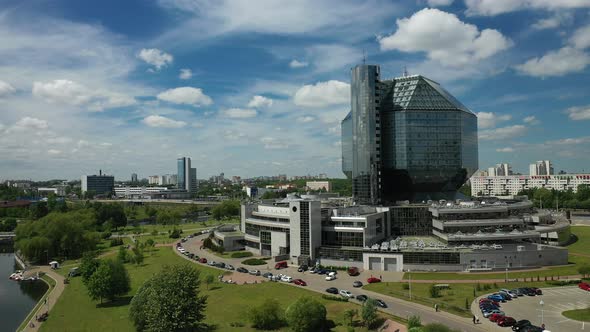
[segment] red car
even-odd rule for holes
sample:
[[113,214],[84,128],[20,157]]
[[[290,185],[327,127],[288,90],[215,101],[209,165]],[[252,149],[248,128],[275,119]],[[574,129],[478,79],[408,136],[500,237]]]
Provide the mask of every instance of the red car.
[[587,291],[590,291],[590,284],[583,282],[578,285],[579,288]]
[[513,317],[505,316],[497,320],[497,322],[498,326],[507,327],[514,326],[512,325],[516,324],[516,320]]
[[381,279],[375,277],[371,277],[367,279],[367,283],[371,284],[372,283],[377,283],[381,282]]
[[350,267],[347,272],[348,272],[349,277],[350,276],[358,276],[360,273],[359,269],[356,267]]
[[307,286],[307,283],[301,279],[295,279],[294,278],[293,283],[300,286]]
[[203,257],[204,258],[200,258],[198,261],[201,263],[207,263],[207,259]]
[[489,303],[499,307],[500,305],[501,304],[496,301],[491,300],[486,298],[483,298],[479,300],[480,305],[482,303]]
[[288,265],[286,261],[280,261],[282,262],[277,262],[275,265],[275,269],[280,269],[289,267],[288,266]]
[[502,314],[495,313],[489,316],[489,320],[493,322],[496,322],[502,318],[504,317],[506,317]]

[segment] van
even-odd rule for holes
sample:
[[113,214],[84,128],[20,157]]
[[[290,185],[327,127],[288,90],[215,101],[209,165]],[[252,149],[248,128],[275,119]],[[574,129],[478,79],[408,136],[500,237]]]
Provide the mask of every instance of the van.
[[280,261],[282,262],[277,262],[275,265],[275,269],[280,269],[289,267],[288,266],[288,265],[286,261]]
[[358,276],[360,273],[358,268],[356,267],[350,267],[347,272],[348,272],[349,277],[350,276]]

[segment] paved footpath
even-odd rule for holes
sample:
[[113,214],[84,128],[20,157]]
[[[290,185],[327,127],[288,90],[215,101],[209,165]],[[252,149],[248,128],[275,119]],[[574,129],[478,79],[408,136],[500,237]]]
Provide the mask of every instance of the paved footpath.
[[[352,288],[352,282],[358,279],[363,281],[365,276],[354,277],[350,277],[344,272],[339,273],[339,278],[333,281],[326,281],[324,275],[320,275],[307,273],[298,272],[296,266],[290,266],[289,268],[281,269],[280,273],[286,274],[295,278],[303,278],[308,284],[307,289],[326,295],[325,289],[329,287],[335,287],[339,289],[349,289],[355,296],[361,293],[370,297],[384,300],[388,304],[388,308],[379,308],[380,311],[400,317],[406,318],[412,315],[416,315],[420,316],[423,323],[440,323],[463,332],[480,331],[489,331],[480,325],[474,325],[471,319],[460,317],[443,311],[435,312],[434,308],[410,302],[362,289]],[[213,260],[217,262],[222,262],[231,264],[235,267],[244,266],[240,264],[241,259],[225,259],[215,255],[205,250],[200,249],[201,240],[208,235],[203,235],[188,240],[183,246],[184,248],[200,257],[205,257],[209,261]],[[273,273],[278,273],[271,267],[262,266],[257,268],[264,272],[267,269]],[[174,249],[173,250],[182,257],[186,257]],[[300,287],[293,284],[284,284],[293,287]],[[355,300],[350,303],[359,303]],[[196,264],[201,264],[196,262],[192,261]]]
[[38,331],[42,323],[43,322],[37,322],[35,318],[36,315],[41,315],[42,313],[49,312],[49,316],[48,319],[51,319],[51,310],[55,304],[65,288],[64,277],[57,273],[48,266],[42,266],[38,267],[34,267],[28,270],[27,269],[27,274],[39,272],[43,272],[54,280],[56,283],[54,287],[46,298],[48,300],[36,309],[38,310],[35,313],[27,323],[26,327],[22,331],[32,332],[30,331]]

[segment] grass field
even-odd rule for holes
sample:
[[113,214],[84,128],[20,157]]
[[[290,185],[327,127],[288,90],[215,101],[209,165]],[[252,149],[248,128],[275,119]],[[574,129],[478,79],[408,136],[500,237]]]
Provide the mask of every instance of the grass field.
[[121,234],[151,233],[155,230],[159,232],[167,232],[175,228],[185,230],[194,230],[218,226],[224,224],[239,224],[240,221],[239,218],[230,218],[232,219],[217,220],[211,219],[205,222],[194,222],[180,223],[176,225],[162,225],[158,224],[148,225],[144,225],[136,227],[129,225],[124,228],[119,229],[116,233]]
[[[470,306],[473,300],[479,296],[495,292],[502,288],[512,289],[522,287],[555,287],[543,281],[541,282],[521,282],[497,283],[496,287],[492,284],[487,284],[491,287],[486,291],[481,287],[477,292],[477,283],[457,283],[450,284],[450,288],[441,290],[439,298],[431,298],[429,291],[431,284],[419,283],[412,283],[412,298],[411,302],[422,304],[428,306],[433,307],[435,303],[444,311],[457,315],[465,317],[472,317],[466,303]],[[390,283],[386,282],[366,285],[362,288],[372,291],[409,301],[409,289],[404,289],[404,283]],[[482,286],[486,284],[480,284]]]
[[[222,271],[188,262],[174,253],[171,248],[162,247],[150,254],[146,254],[145,264],[139,266],[126,264],[132,281],[132,290],[129,295],[120,299],[113,303],[107,303],[101,306],[98,301],[90,301],[86,289],[79,277],[73,278],[53,309],[47,322],[42,325],[41,331],[135,331],[128,317],[129,303],[133,294],[137,292],[138,288],[151,276],[162,269],[164,265],[183,264],[192,264],[201,271],[202,279],[208,274],[218,276]],[[203,287],[202,292],[209,296],[206,314],[207,322],[216,325],[218,331],[234,330],[245,331],[255,331],[248,327],[245,314],[250,307],[260,304],[268,297],[276,299],[284,308],[298,298],[302,296],[312,296],[326,305],[328,312],[328,318],[336,323],[340,322],[343,311],[349,308],[361,309],[358,305],[350,303],[330,301],[322,299],[320,294],[300,288],[278,283],[267,283],[247,285],[231,285],[215,282],[208,291]],[[239,328],[231,327],[232,322],[245,325]],[[333,331],[345,331],[344,326],[337,326]],[[354,331],[367,331],[358,328]]]
[[[584,226],[572,226],[570,231],[578,237],[578,241],[572,244],[567,247],[570,254],[568,259],[570,264],[566,266],[551,267],[543,269],[527,271],[513,272],[508,273],[508,279],[537,277],[538,276],[542,278],[552,276],[557,278],[557,276],[578,275],[577,269],[582,264],[590,264],[590,227]],[[434,273],[422,272],[412,272],[410,277],[414,280],[473,280],[496,279],[504,279],[506,275],[504,272],[488,273],[450,273],[438,272]],[[403,279],[408,279],[408,273],[405,273]]]
[[579,321],[590,322],[590,307],[585,309],[571,310],[563,312],[562,311],[562,315],[568,318]]

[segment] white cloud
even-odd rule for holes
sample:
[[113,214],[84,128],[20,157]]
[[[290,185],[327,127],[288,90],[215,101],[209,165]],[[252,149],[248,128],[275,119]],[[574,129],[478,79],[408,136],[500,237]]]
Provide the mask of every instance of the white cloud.
[[576,145],[588,143],[590,142],[590,137],[586,137],[572,138],[568,138],[550,141],[546,141],[545,144],[548,145]]
[[579,107],[572,107],[566,110],[566,112],[571,120],[579,121],[580,120],[590,120],[590,104],[589,106]]
[[505,153],[509,153],[514,152],[514,148],[510,147],[505,147],[503,148],[498,148],[497,147],[496,152]]
[[183,68],[184,69],[180,69],[179,79],[187,80],[193,77],[193,73],[191,69]]
[[240,140],[246,137],[247,136],[243,133],[233,130],[225,130],[223,133],[223,137],[228,140]]
[[48,82],[34,82],[32,92],[35,97],[40,98],[50,103],[64,104],[76,106],[84,106],[91,110],[98,111],[105,109],[122,107],[134,105],[137,101],[132,97],[118,93],[100,90],[93,90],[79,83],[73,81],[62,79],[59,79]]
[[562,76],[574,72],[578,72],[584,70],[590,63],[590,55],[580,50],[567,46],[555,51],[550,51],[541,57],[537,57],[530,59],[523,64],[515,66],[517,70],[526,75],[538,77]]
[[528,116],[523,119],[523,122],[527,124],[536,125],[540,123],[540,121],[534,116]]
[[430,7],[434,7],[447,6],[451,5],[454,1],[455,0],[428,0],[427,2]]
[[378,38],[382,50],[397,50],[405,52],[426,52],[429,59],[435,60],[446,66],[458,67],[488,58],[512,46],[513,42],[495,29],[486,29],[479,31],[477,26],[462,22],[456,15],[439,10],[426,8],[414,13],[410,18],[396,19],[398,28],[396,32],[388,36]]
[[272,106],[273,102],[273,100],[269,98],[262,96],[258,95],[254,95],[247,105],[247,107],[255,108],[270,107]]
[[256,117],[257,115],[257,111],[253,109],[252,109],[230,108],[232,109],[228,109],[221,111],[222,116],[229,118],[249,118]]
[[590,24],[583,27],[579,28],[575,31],[570,39],[570,43],[575,47],[579,49],[583,49],[588,48],[590,47]]
[[49,126],[47,121],[36,118],[30,117],[24,117],[17,121],[11,128],[11,130],[19,131],[26,130],[40,130],[47,129]]
[[150,115],[143,119],[142,122],[148,126],[152,127],[173,128],[180,128],[185,126],[186,122],[182,121],[178,121],[165,117],[158,115]]
[[573,15],[568,12],[558,12],[552,16],[542,19],[541,19],[534,23],[531,27],[535,30],[539,30],[552,29],[557,28],[565,24],[573,22]]
[[289,67],[294,68],[299,68],[306,67],[310,64],[308,62],[304,61],[299,61],[295,59],[294,59],[289,63]]
[[8,83],[4,81],[0,80],[0,97],[6,96],[12,94],[16,92],[16,90],[13,86]]
[[53,149],[49,149],[48,151],[47,149],[47,153],[50,155],[54,155],[53,156],[62,154],[62,151],[61,150]]
[[192,127],[197,128],[203,128],[204,126],[204,124],[200,122],[194,122],[192,125]]
[[147,63],[154,66],[157,71],[164,67],[173,62],[173,56],[165,52],[155,48],[150,49],[143,49],[139,52],[137,56],[142,60]]
[[347,83],[335,80],[331,80],[324,82],[319,82],[313,85],[305,85],[296,92],[294,96],[294,102],[297,106],[318,108],[319,107],[324,107],[332,105],[349,104],[350,102],[350,85]]
[[264,144],[264,149],[285,149],[289,147],[289,145],[285,142],[279,139],[278,139],[271,137],[263,137],[259,140]]
[[49,144],[66,144],[71,142],[73,140],[69,137],[50,137],[45,139],[45,141]]
[[157,96],[158,99],[169,102],[177,104],[184,104],[196,106],[207,106],[212,104],[213,102],[211,98],[203,93],[202,89],[198,88],[188,87],[180,87],[178,88],[170,89],[160,93]]
[[586,8],[590,7],[590,3],[586,0],[465,0],[465,4],[467,8],[467,15],[493,16],[505,13],[527,9],[533,9],[556,10],[565,9]]
[[338,69],[359,63],[363,56],[361,50],[346,45],[334,44],[320,44],[318,45],[310,46],[305,49],[307,56],[311,61],[316,72],[331,72]]
[[296,121],[300,123],[308,123],[312,122],[316,120],[316,118],[312,116],[302,116],[297,118]]
[[507,114],[501,115],[496,113],[490,112],[480,112],[478,113],[477,114],[478,124],[478,128],[481,129],[492,128],[496,126],[499,122],[507,121],[511,119],[511,116]]
[[503,140],[522,136],[526,133],[527,129],[524,125],[511,125],[513,126],[502,127],[498,128],[479,131],[479,140]]

